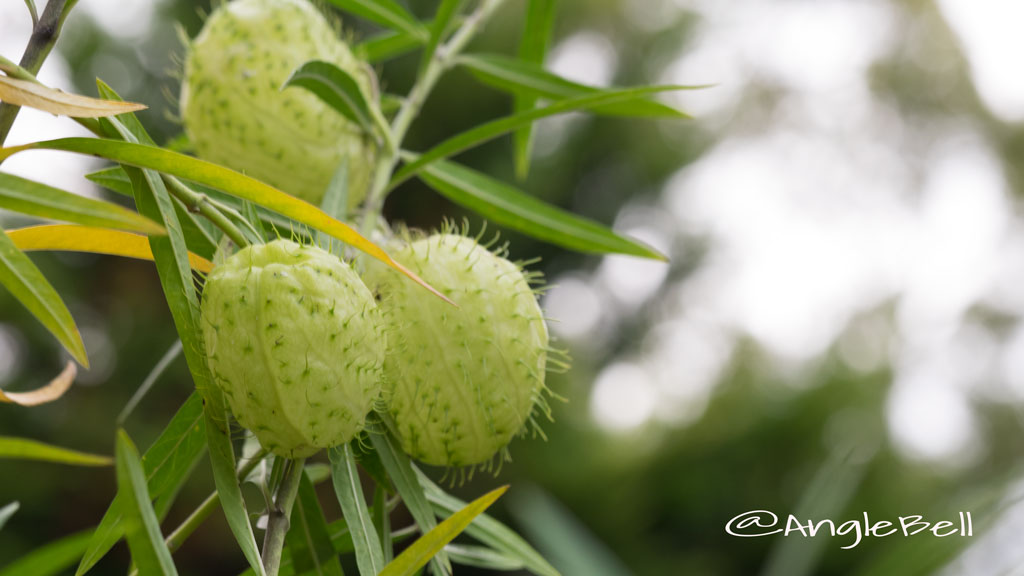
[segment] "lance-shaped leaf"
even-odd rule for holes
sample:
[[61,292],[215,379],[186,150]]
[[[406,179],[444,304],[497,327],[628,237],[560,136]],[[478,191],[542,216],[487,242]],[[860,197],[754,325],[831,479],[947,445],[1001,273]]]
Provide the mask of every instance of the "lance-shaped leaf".
[[337,554],[334,550],[326,522],[311,479],[307,469],[300,481],[299,491],[291,517],[291,525],[286,536],[286,541],[291,552],[292,563],[298,573],[319,576],[342,576],[343,572]]
[[285,193],[260,181],[224,167],[178,153],[156,147],[120,141],[85,138],[65,138],[4,148],[0,148],[0,161],[18,152],[35,149],[59,150],[98,156],[123,164],[163,172],[215,188],[279,213],[309,227],[329,234],[397,270],[447,302],[451,301],[412,272],[394,260],[385,252],[346,224],[331,217],[315,206]]
[[84,225],[113,228],[139,232],[145,234],[165,234],[164,227],[130,210],[114,204],[80,196],[40,183],[6,173],[0,172],[0,208],[43,218],[66,221]]
[[[486,514],[481,514],[466,529],[467,534],[495,550],[501,551],[511,557],[520,560],[528,570],[539,576],[559,576],[559,572],[549,563],[535,549],[513,530]],[[447,517],[466,506],[466,502],[448,494],[417,469],[416,472],[420,482],[423,486],[429,500],[440,517]]]
[[0,569],[0,576],[55,576],[62,574],[78,560],[86,546],[90,537],[90,530],[84,530],[49,543],[6,565]]
[[434,57],[437,49],[446,34],[454,18],[463,4],[464,0],[442,0],[437,10],[434,21],[429,26],[429,38],[422,55],[418,73],[421,78]]
[[305,63],[295,70],[282,86],[282,90],[292,86],[303,88],[310,91],[326,104],[359,126],[367,133],[373,133],[374,128],[371,110],[366,98],[355,79],[346,71],[329,62],[313,60]]
[[147,490],[145,478],[137,450],[124,430],[119,430],[116,445],[117,458],[116,463],[119,495],[121,493],[121,505],[125,520],[125,534],[133,560],[140,572],[149,575],[177,575],[170,552],[165,543]]
[[451,559],[453,563],[490,570],[505,571],[521,570],[526,567],[522,561],[505,552],[497,551],[487,547],[481,546],[449,544],[444,549]]
[[347,443],[329,450],[334,489],[352,537],[357,563],[361,574],[378,574],[384,567],[383,555],[380,542],[368,510],[359,479],[354,454]]
[[[123,231],[83,226],[54,224],[35,226],[12,230],[8,234],[16,246],[23,251],[70,251],[112,255],[151,261],[154,257],[147,237]],[[212,268],[212,263],[208,260],[190,252],[188,258],[191,269],[207,274]]]
[[32,460],[64,464],[86,466],[108,466],[113,462],[109,457],[85,453],[65,448],[59,447],[28,439],[14,437],[0,436],[0,459],[9,459]]
[[[201,397],[194,392],[182,406],[143,456],[142,463],[150,496],[157,501],[157,515],[161,516],[170,503],[170,496],[177,493],[202,455],[205,448],[205,424]],[[92,533],[76,573],[79,576],[89,571],[124,536],[124,529],[120,497],[116,495],[96,529]]]
[[646,97],[657,93],[685,89],[689,87],[672,85],[634,88],[618,90],[609,90],[558,101],[546,107],[531,110],[494,120],[449,138],[421,155],[417,159],[398,170],[389,182],[389,189],[392,189],[415,174],[425,166],[491,140],[540,119],[579,110],[587,110],[600,106],[619,103]]
[[427,35],[412,34],[405,31],[387,31],[367,39],[353,48],[358,57],[372,63],[381,62],[407,54],[422,46],[427,40]]
[[12,403],[24,406],[36,406],[57,400],[69,389],[77,373],[74,363],[68,362],[64,370],[46,385],[28,392],[6,392],[0,389],[0,403]]
[[[526,12],[519,49],[519,61],[537,66],[542,67],[550,42],[557,2],[556,0],[526,0]],[[533,137],[533,124],[518,128],[514,134],[514,145],[516,174],[522,180],[528,173]],[[537,98],[535,94],[527,93],[514,93],[514,113],[520,113],[535,107]]]
[[399,4],[393,0],[329,0],[330,3],[340,9],[392,29],[401,30],[413,35],[419,36],[426,39],[428,34],[427,30],[407,11]]
[[[372,442],[381,462],[394,483],[396,489],[422,533],[426,533],[436,527],[436,520],[423,488],[417,478],[415,470],[409,458],[399,447],[392,434],[386,429],[379,432],[370,432],[368,435]],[[433,568],[436,574],[450,574],[452,569],[446,554],[442,550],[434,560]]]
[[415,541],[381,571],[378,576],[412,576],[466,528],[477,516],[481,514],[509,488],[505,486],[494,490],[475,500],[442,522],[438,526]]
[[54,289],[35,265],[14,243],[4,231],[0,229],[0,283],[46,327],[81,365],[88,367],[88,360],[80,334],[68,309]]
[[476,212],[494,222],[547,242],[582,252],[624,254],[666,261],[665,256],[641,242],[621,236],[601,224],[581,217],[541,201],[509,185],[466,167],[452,162],[436,162],[420,174],[420,178],[431,187],[455,203]]
[[93,118],[104,117],[146,109],[145,105],[135,103],[107,101],[63,92],[34,82],[12,78],[0,75],[0,101],[19,106],[29,107],[53,114],[81,118]]
[[[484,83],[515,94],[521,94],[558,100],[605,92],[609,90],[579,84],[547,71],[537,64],[493,54],[467,54],[459,57],[458,62]],[[658,101],[642,98],[638,98],[625,102],[595,107],[590,110],[597,114],[633,117],[663,117],[684,119],[690,117],[684,113]],[[706,86],[693,86],[692,89],[700,89]]]
[[[207,440],[216,488],[231,531],[248,562],[260,576],[265,574],[235,470],[234,452],[227,429],[227,415],[222,393],[214,386],[204,352],[204,347],[199,329],[198,298],[188,260],[188,250],[176,206],[154,166],[140,165],[125,159],[109,158],[122,164],[131,181],[136,206],[140,213],[162,223],[169,232],[166,237],[150,237],[150,243],[161,282],[197,391],[203,398]],[[135,142],[153,142],[134,115],[128,114],[121,119],[113,118],[102,121],[104,129],[112,136],[118,136],[130,142],[81,139],[85,149],[78,152],[87,153],[91,143],[103,142],[112,145],[121,145],[137,151],[163,151],[149,145],[140,145]],[[118,99],[113,90],[100,84],[100,92]],[[0,149],[0,157],[4,156],[6,149]],[[178,153],[179,158],[189,158]]]

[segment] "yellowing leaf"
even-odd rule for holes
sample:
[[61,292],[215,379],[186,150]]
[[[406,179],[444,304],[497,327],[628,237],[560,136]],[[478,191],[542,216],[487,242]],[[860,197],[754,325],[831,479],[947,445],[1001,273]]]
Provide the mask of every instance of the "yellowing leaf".
[[0,101],[20,106],[33,108],[54,114],[79,118],[98,118],[146,109],[144,104],[103,100],[63,92],[29,81],[0,76]]
[[225,167],[162,148],[113,140],[90,138],[65,138],[0,148],[0,162],[14,154],[31,149],[59,150],[102,157],[122,164],[159,171],[214,188],[278,213],[321,232],[331,235],[395,269],[449,303],[456,304],[389,256],[386,252],[345,223],[333,218],[312,204],[296,198],[260,181]]
[[[73,225],[58,225],[34,226],[8,231],[8,235],[17,247],[23,251],[37,251],[48,250],[86,252],[127,257],[152,261],[153,256],[147,236],[110,229]],[[207,274],[213,266],[209,260],[190,252],[189,259],[191,269]]]
[[57,400],[69,389],[77,373],[77,369],[74,363],[69,361],[63,371],[48,384],[40,388],[27,392],[5,392],[0,389],[0,402],[17,404],[23,406],[36,406]]
[[446,545],[467,528],[474,518],[480,515],[506,491],[509,486],[503,486],[488,493],[473,501],[415,541],[381,571],[378,576],[412,576]]

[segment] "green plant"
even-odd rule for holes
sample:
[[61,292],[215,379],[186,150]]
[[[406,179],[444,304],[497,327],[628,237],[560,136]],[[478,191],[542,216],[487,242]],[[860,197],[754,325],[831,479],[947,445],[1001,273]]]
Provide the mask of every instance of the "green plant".
[[[43,86],[34,78],[76,0],[50,0],[37,19],[32,40],[20,65],[0,56],[0,145],[22,105],[73,118],[97,138],[62,138],[0,149],[0,162],[14,154],[47,148],[110,159],[116,166],[88,175],[91,180],[134,200],[135,212],[0,172],[0,208],[71,224],[34,226],[0,233],[0,281],[56,337],[81,366],[89,366],[82,340],[68,309],[24,251],[77,250],[153,259],[196,390],[142,456],[123,429],[117,435],[115,457],[118,494],[94,532],[69,536],[2,570],[0,574],[51,574],[78,562],[78,574],[86,573],[124,536],[139,574],[175,574],[172,555],[206,518],[220,507],[253,574],[340,573],[339,553],[353,552],[361,574],[414,574],[429,562],[434,573],[451,573],[453,564],[524,568],[541,576],[558,573],[523,540],[482,512],[504,492],[502,488],[456,509],[452,498],[422,475],[404,450],[428,463],[461,466],[484,463],[523,427],[540,396],[549,352],[546,327],[524,273],[517,267],[460,236],[434,236],[405,246],[380,217],[386,195],[415,176],[441,194],[497,224],[575,250],[663,259],[650,247],[531,197],[515,187],[449,160],[452,155],[506,134],[514,134],[517,171],[528,172],[532,123],[548,116],[582,110],[618,116],[684,116],[650,97],[680,85],[600,90],[557,77],[542,68],[554,9],[553,0],[529,0],[519,59],[464,52],[504,2],[443,0],[432,20],[422,23],[393,0],[330,0],[335,7],[388,29],[356,46],[353,54],[369,61],[421,50],[417,80],[406,96],[376,95],[369,76],[305,0],[238,0],[263,10],[287,5],[330,50],[289,53],[292,37],[260,21],[249,38],[203,34],[192,47],[186,71],[185,122],[200,159],[156,145],[134,113],[144,106],[123,102],[112,88],[98,80],[98,98],[69,95]],[[515,112],[451,137],[420,153],[402,148],[405,136],[435,84],[453,67],[463,67],[484,83],[514,95]],[[430,387],[447,386],[466,368],[462,391],[478,391],[482,400],[456,405],[451,397],[434,406],[473,424],[461,429],[450,419],[433,426],[409,387],[408,354],[429,338],[425,325],[444,335],[429,342],[432,354],[455,354],[437,370],[423,371]],[[217,490],[167,535],[159,526],[202,453],[208,451]],[[14,438],[0,438],[0,457],[38,459],[85,465],[109,465],[112,460]],[[312,486],[327,477],[303,458],[328,447],[329,471],[344,518],[328,526]],[[400,497],[422,535],[395,558],[392,545],[407,531],[390,532],[390,494]],[[72,364],[48,386],[32,392],[0,394],[0,401],[30,405],[56,400],[68,389],[77,369]],[[263,546],[258,546],[240,485],[255,482],[266,496]],[[284,102],[302,102],[332,129],[310,138],[316,127],[299,122],[281,131]],[[288,365],[264,380],[245,361],[246,345],[266,351],[263,361]],[[234,40],[262,48],[218,69],[212,65]],[[278,91],[245,82],[266,69],[286,67]],[[222,96],[241,89],[240,107],[201,104],[203,89]],[[377,307],[355,271],[363,271],[381,299],[386,328],[372,318]],[[377,485],[372,507],[367,505],[358,476],[358,461]],[[291,297],[286,308],[266,310],[266,302],[235,300],[245,295]],[[281,396],[286,379],[302,379],[306,404]],[[437,437],[430,447],[416,442],[406,421],[425,418],[418,434]],[[257,440],[238,446],[233,418],[252,429]],[[464,530],[486,548],[445,547]],[[318,423],[343,405],[352,414],[346,425]],[[335,239],[362,252],[350,264]],[[285,232],[307,247],[285,241],[265,242]],[[433,243],[452,254],[423,256]],[[343,380],[344,391],[322,389],[333,380]],[[312,176],[292,181],[286,172],[296,170]],[[261,395],[259,404],[245,404],[248,394]],[[397,251],[395,259],[369,238]],[[269,155],[263,138],[281,148]],[[343,343],[331,348],[334,333]]]

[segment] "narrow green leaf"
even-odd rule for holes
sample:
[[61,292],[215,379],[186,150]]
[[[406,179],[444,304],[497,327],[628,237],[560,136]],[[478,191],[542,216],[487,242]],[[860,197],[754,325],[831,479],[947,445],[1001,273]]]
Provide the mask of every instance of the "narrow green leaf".
[[[484,83],[513,94],[519,94],[558,100],[605,92],[610,90],[588,86],[571,81],[550,72],[538,65],[496,54],[469,54],[458,57],[458,62]],[[647,99],[636,99],[624,102],[591,108],[592,113],[614,116],[639,117],[661,117],[685,119],[690,117],[684,113],[658,101]],[[693,86],[692,89],[699,89],[705,86]]]
[[413,16],[394,0],[329,0],[329,3],[344,11],[348,12],[392,29],[404,31],[412,35],[420,36],[426,39],[428,34],[426,30]]
[[309,91],[330,107],[361,127],[367,133],[374,133],[373,119],[369,104],[358,83],[348,72],[329,62],[314,60],[305,63],[295,70],[282,86],[282,90],[293,86],[303,88]]
[[28,8],[33,25],[34,27],[38,22],[38,11],[36,6],[34,0],[24,0],[27,8]]
[[[66,138],[4,148],[0,148],[0,161],[18,152],[35,149],[60,150],[98,156],[126,165],[163,172],[219,189],[277,212],[313,229],[325,232],[381,261],[419,284],[447,302],[451,301],[387,254],[348,225],[330,217],[318,208],[255,179],[215,164],[164,149],[128,142],[89,138]],[[180,223],[170,226],[163,222],[170,236],[180,237]],[[152,182],[151,186],[163,192],[155,196],[167,196],[162,182]],[[143,215],[148,216],[151,209],[141,205],[137,199],[136,206]],[[155,242],[159,237],[151,237],[151,242]],[[181,241],[182,252],[186,248]],[[173,209],[168,197],[168,206]],[[131,170],[126,170],[131,177]]]
[[412,576],[456,537],[478,516],[482,513],[507,490],[507,486],[493,490],[477,499],[442,522],[438,526],[415,541],[381,571],[378,576]]
[[116,445],[117,458],[116,462],[118,485],[118,489],[121,496],[121,506],[124,517],[125,533],[134,564],[138,567],[140,572],[149,575],[176,575],[177,573],[161,532],[146,486],[146,481],[136,448],[124,430],[119,430]]
[[70,313],[58,294],[31,260],[17,248],[4,231],[0,228],[0,283],[46,327],[82,366],[88,367],[88,360],[80,334]]
[[[115,116],[117,122],[107,119],[100,119],[101,127],[108,137],[155,146],[156,145],[133,111]],[[102,80],[97,77],[96,82],[98,93],[103,99],[122,102],[124,101],[115,90]],[[132,135],[130,137],[124,134],[125,129]]]
[[357,564],[361,574],[378,574],[384,566],[381,545],[371,519],[360,483],[354,455],[348,444],[328,450],[331,464],[334,489],[353,540]]
[[390,510],[388,506],[388,491],[385,484],[376,483],[375,488],[373,502],[373,506],[371,512],[374,524],[377,530],[378,539],[381,543],[383,564],[388,564],[393,558],[393,548],[390,536],[391,532]]
[[[188,251],[173,202],[156,170],[159,166],[132,163],[130,153],[128,158],[106,157],[122,164],[131,181],[137,208],[141,214],[162,223],[169,233],[164,237],[150,237],[150,243],[161,282],[197,391],[203,400],[206,434],[215,483],[230,528],[246,559],[260,576],[265,574],[236,476],[234,454],[227,428],[227,414],[222,394],[213,384],[205,356],[205,350],[199,329],[199,303],[188,260]],[[134,116],[122,116],[129,122],[125,124],[118,118],[103,119],[103,126],[110,128],[127,142],[93,139],[77,139],[78,143],[69,143],[74,151],[102,155],[94,147],[100,143],[124,151],[134,150],[141,155],[167,153],[180,160],[190,157],[135,142],[153,142]],[[12,149],[0,149],[1,157]]]
[[325,519],[312,482],[305,473],[301,479],[296,503],[291,516],[291,525],[285,539],[291,552],[292,562],[296,571],[302,574],[314,574],[318,576],[342,576],[343,572],[337,555],[334,550]]
[[[191,251],[210,260],[216,250],[216,240],[206,230],[212,226],[204,228],[205,220],[200,221],[196,216],[185,209],[181,202],[172,198],[172,203],[185,240],[186,247]],[[134,113],[120,114],[114,119],[100,119],[100,126],[108,137],[152,146],[157,145]],[[99,95],[105,99],[123,101],[119,94],[103,81],[97,78],[96,82]],[[130,186],[128,186],[128,195],[135,196]],[[121,169],[122,173],[127,180],[127,174]]]
[[354,51],[358,57],[372,63],[378,63],[404,55],[415,50],[424,44],[427,39],[426,35],[413,34],[403,31],[387,31],[370,38],[355,46]]
[[117,205],[76,195],[47,185],[6,173],[0,172],[0,208],[43,218],[66,221],[86,225],[119,229],[149,234],[161,234],[165,232],[162,226],[132,211]]
[[113,462],[109,457],[91,454],[55,446],[28,439],[6,436],[0,436],[0,459],[10,459],[44,461],[54,463],[84,466],[108,466]]
[[422,77],[433,58],[439,45],[447,33],[452,22],[455,16],[464,2],[464,0],[442,0],[437,10],[434,21],[429,26],[429,37],[421,59],[418,75]]
[[456,544],[448,544],[445,549],[453,563],[490,570],[505,571],[521,570],[526,567],[521,560],[513,557],[507,553],[494,550],[488,547]]
[[[240,211],[239,211],[249,226],[244,227],[244,231],[248,234],[255,234],[255,237],[250,239],[255,242],[262,243],[267,241],[268,237],[267,231],[263,226],[263,222],[255,205],[248,201],[242,201],[242,206]],[[248,230],[251,226],[252,230]]]
[[87,545],[91,535],[89,529],[61,538],[31,552],[10,564],[0,568],[0,576],[55,576],[62,574],[80,558]]
[[586,110],[605,105],[631,101],[640,98],[645,98],[655,93],[686,89],[686,86],[656,86],[603,91],[596,94],[589,94],[559,101],[542,108],[533,109],[491,121],[452,137],[437,145],[397,171],[389,183],[389,190],[416,174],[421,169],[430,164],[491,140],[540,119],[573,111]]
[[[147,489],[151,497],[158,501],[156,508],[161,510],[169,506],[169,496],[175,494],[185,482],[206,448],[206,435],[202,399],[194,392],[182,405],[168,424],[142,457],[142,463],[147,481]],[[92,534],[75,575],[81,576],[94,567],[124,535],[124,531],[119,496],[115,498]]]
[[387,470],[384,466],[379,455],[369,439],[369,433],[365,432],[350,441],[350,445],[357,460],[363,469],[377,484],[385,486],[388,490],[394,492],[389,474]]
[[222,409],[215,414],[210,411],[212,406],[206,405],[206,415],[208,443],[215,482],[224,513],[230,528],[245,557],[257,575],[265,576],[264,570],[236,473],[233,446],[226,430],[221,428],[226,424],[226,412]]
[[18,510],[20,506],[19,502],[14,501],[0,508],[0,530],[2,530],[8,521]]
[[130,180],[122,167],[118,166],[108,167],[85,175],[84,177],[97,185],[122,195],[132,197],[133,193]]
[[[519,60],[542,68],[549,47],[557,4],[556,0],[527,0],[526,10],[519,50]],[[528,174],[533,137],[533,126],[530,124],[519,128],[514,132],[514,145],[516,176],[523,180]],[[514,113],[521,113],[534,108],[537,100],[536,95],[528,93],[517,93],[514,99]]]
[[466,167],[452,162],[436,162],[419,175],[431,187],[455,203],[474,211],[494,222],[547,242],[582,252],[601,253],[617,253],[661,260],[666,260],[665,256],[641,242],[618,235],[603,225],[568,212],[537,199],[509,185]]
[[[560,576],[559,572],[552,566],[528,543],[514,531],[488,515],[482,514],[473,520],[466,530],[467,534],[497,551],[503,552],[513,558],[520,560],[527,569],[538,576]],[[423,486],[427,496],[439,516],[446,517],[463,508],[467,503],[448,494],[417,469],[416,472],[420,482]]]
[[[334,172],[322,199],[320,209],[331,217],[342,221],[347,218],[348,204],[349,163],[347,158],[344,158]],[[317,242],[323,247],[331,247],[332,253],[341,257],[344,251],[344,245],[335,245],[328,236],[321,232],[316,232]]]
[[347,218],[348,196],[348,188],[349,162],[345,157],[336,169],[321,201],[320,209],[333,218],[340,220]]
[[[437,526],[436,519],[423,488],[417,478],[414,467],[406,454],[400,449],[390,431],[384,430],[379,432],[372,432],[368,435],[380,459],[398,492],[421,532],[426,534]],[[437,574],[451,574],[451,564],[443,550],[435,560],[434,569]]]

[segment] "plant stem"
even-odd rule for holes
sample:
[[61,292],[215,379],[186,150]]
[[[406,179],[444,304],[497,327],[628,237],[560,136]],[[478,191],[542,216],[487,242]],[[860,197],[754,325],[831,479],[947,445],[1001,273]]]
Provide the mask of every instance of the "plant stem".
[[[164,540],[171,553],[178,550],[181,546],[205,521],[217,508],[219,501],[219,493],[214,491]],[[237,475],[240,481],[250,474],[268,454],[267,449],[261,449],[249,459],[239,469]],[[128,576],[139,576],[136,568]]]
[[288,466],[277,492],[274,505],[268,512],[268,524],[264,540],[262,555],[264,568],[267,576],[277,576],[279,570],[285,537],[290,526],[290,516],[297,494],[302,474],[304,473],[304,458],[289,461]]
[[[34,76],[38,73],[43,63],[52,50],[58,38],[64,22],[68,14],[78,0],[49,0],[39,19],[35,24],[28,44],[19,63],[20,70]],[[2,103],[0,107],[0,146],[4,143],[21,108],[8,103]]]
[[453,65],[455,57],[462,51],[504,0],[483,0],[479,7],[469,16],[445,44],[438,47],[430,61],[408,95],[391,124],[391,138],[394,148],[385,152],[379,161],[372,185],[366,201],[362,231],[364,236],[372,233],[382,210],[391,174],[399,161],[398,151],[412,123],[418,115],[423,105],[442,74]]
[[205,194],[197,193],[176,178],[163,174],[163,179],[170,193],[184,204],[188,211],[201,214],[219,228],[240,248],[248,246],[250,243],[244,235],[212,202]]

